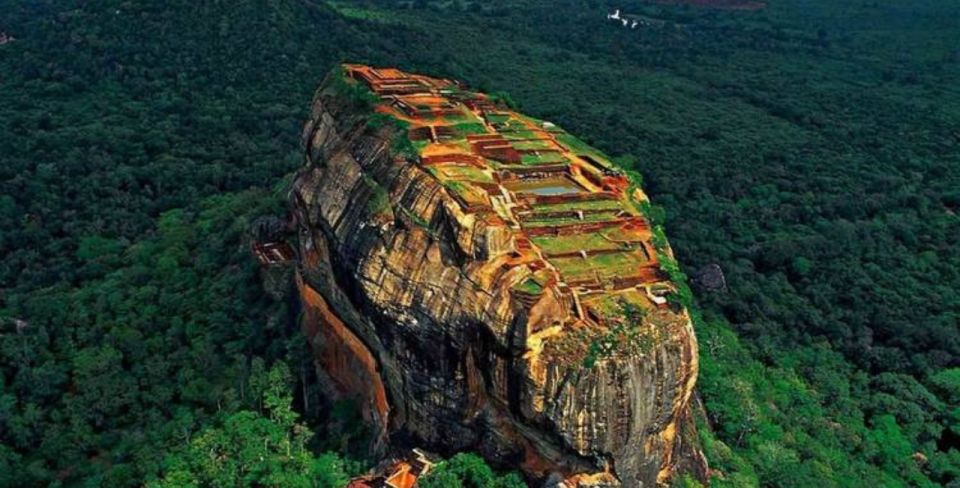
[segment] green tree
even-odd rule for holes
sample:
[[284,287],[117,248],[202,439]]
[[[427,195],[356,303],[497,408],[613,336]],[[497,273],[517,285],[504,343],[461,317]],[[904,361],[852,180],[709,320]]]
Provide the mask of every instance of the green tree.
[[312,434],[304,425],[297,423],[297,415],[291,410],[290,374],[284,363],[278,363],[265,374],[262,395],[262,403],[265,415],[252,411],[241,411],[227,415],[222,421],[201,431],[184,446],[173,451],[166,461],[162,479],[148,484],[151,488],[182,487],[291,487],[340,488],[348,481],[343,462],[335,453],[326,453],[316,458],[306,446]]
[[479,455],[471,453],[458,453],[448,460],[440,462],[426,475],[418,483],[421,488],[524,488],[527,486],[516,473],[509,473],[498,477]]

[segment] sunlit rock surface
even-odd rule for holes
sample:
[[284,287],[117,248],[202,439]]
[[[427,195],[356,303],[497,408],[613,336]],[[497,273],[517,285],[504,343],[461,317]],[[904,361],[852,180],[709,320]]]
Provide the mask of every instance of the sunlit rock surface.
[[299,232],[298,286],[304,311],[302,324],[331,393],[358,399],[377,432],[376,450],[392,444],[416,445],[443,453],[474,449],[496,465],[523,470],[533,480],[577,486],[652,486],[669,481],[678,468],[701,475],[706,468],[697,448],[689,405],[697,374],[697,344],[687,312],[667,299],[673,288],[659,262],[671,253],[664,242],[656,243],[641,209],[647,197],[601,155],[551,124],[515,114],[493,98],[468,91],[454,82],[349,64],[330,75],[318,91],[304,134],[308,160],[295,179],[292,199]]

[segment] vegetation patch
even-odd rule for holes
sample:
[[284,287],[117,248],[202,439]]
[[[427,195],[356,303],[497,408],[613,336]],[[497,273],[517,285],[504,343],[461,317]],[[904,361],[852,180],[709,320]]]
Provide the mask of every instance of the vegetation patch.
[[516,141],[511,143],[511,146],[518,151],[533,150],[556,149],[556,146],[548,140],[524,140],[522,141]]
[[663,252],[667,250],[669,245],[666,237],[664,229],[662,225],[657,225],[652,228],[652,235],[651,242],[657,251]]
[[493,177],[485,171],[475,166],[459,165],[446,164],[432,167],[431,171],[440,176],[445,180],[470,181],[484,183],[494,183]]
[[649,262],[641,251],[626,251],[625,252],[593,255],[586,258],[574,257],[552,258],[551,261],[560,271],[565,280],[597,279],[601,281],[617,278],[635,276],[639,268]]
[[417,482],[418,488],[458,488],[462,487],[475,488],[525,488],[528,486],[517,473],[510,473],[499,475],[492,470],[483,460],[480,456],[472,453],[458,453],[448,460],[439,463]]
[[646,310],[636,304],[621,297],[611,297],[607,296],[590,304],[602,314],[607,324],[607,329],[597,336],[590,337],[588,350],[581,364],[587,368],[593,368],[597,362],[618,354],[624,354],[632,356],[647,354],[656,343],[658,335],[656,329],[645,326]]
[[576,252],[583,250],[589,251],[622,249],[629,248],[629,244],[615,242],[606,237],[603,232],[591,232],[557,236],[540,236],[532,237],[531,241],[547,254],[558,254]]
[[376,9],[364,8],[352,2],[336,1],[330,1],[326,3],[334,8],[340,14],[347,18],[365,21],[377,22],[387,24],[395,24],[399,23],[395,17],[386,12]]
[[554,204],[546,204],[538,203],[534,205],[535,212],[554,212],[584,210],[609,210],[613,211],[622,209],[621,201],[610,199],[605,200],[590,200],[569,202]]
[[524,127],[523,129],[506,132],[501,132],[504,138],[508,140],[517,140],[534,139],[540,136],[540,134],[536,132],[529,130]]
[[538,295],[543,293],[544,289],[542,285],[532,278],[528,278],[515,285],[514,289],[520,292],[525,293],[531,295]]
[[521,155],[522,164],[527,165],[560,164],[570,163],[568,162],[570,161],[559,152],[539,152],[537,153],[525,153]]
[[334,88],[345,99],[349,101],[351,110],[356,113],[363,113],[372,112],[374,107],[381,99],[370,90],[367,86],[348,77],[342,67],[339,67],[331,74]]
[[464,138],[468,135],[483,134],[487,133],[487,128],[483,123],[477,122],[464,122],[462,123],[454,124],[453,127],[462,138]]
[[555,134],[555,138],[569,150],[577,154],[586,154],[600,161],[609,164],[611,159],[600,151],[589,145],[578,138],[566,132]]
[[362,180],[371,193],[371,196],[367,203],[368,209],[372,215],[381,215],[391,212],[391,204],[388,191],[384,188],[374,179],[367,175],[363,175]]
[[523,226],[528,227],[538,227],[568,225],[582,223],[610,222],[617,219],[615,211],[607,213],[589,213],[583,214],[582,218],[574,215],[568,216],[548,216],[541,214],[536,214],[523,220]]
[[511,117],[507,114],[500,114],[488,113],[484,115],[488,123],[493,124],[505,124],[509,121]]

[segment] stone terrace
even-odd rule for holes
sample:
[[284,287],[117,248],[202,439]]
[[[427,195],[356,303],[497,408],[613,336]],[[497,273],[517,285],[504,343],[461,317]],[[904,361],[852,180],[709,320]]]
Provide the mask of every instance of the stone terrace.
[[626,176],[599,153],[552,124],[518,114],[484,94],[468,91],[455,82],[361,65],[344,65],[348,77],[364,84],[382,100],[376,110],[409,123],[410,139],[419,152],[421,167],[438,179],[465,213],[489,216],[485,221],[506,227],[513,234],[512,245],[506,249],[505,267],[526,267],[526,272],[510,274],[520,278],[511,291],[521,306],[532,307],[545,290],[552,287],[570,297],[576,316],[589,325],[604,326],[616,313],[610,311],[625,301],[651,311],[667,307],[665,295],[674,290],[658,261],[649,224],[638,210],[638,204],[647,199],[641,190],[632,188]]

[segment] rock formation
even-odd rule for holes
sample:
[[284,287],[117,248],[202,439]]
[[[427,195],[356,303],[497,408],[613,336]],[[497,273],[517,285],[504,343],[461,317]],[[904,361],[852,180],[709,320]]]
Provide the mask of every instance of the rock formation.
[[346,65],[329,75],[318,91],[305,130],[306,164],[296,177],[291,197],[299,236],[298,287],[304,310],[302,325],[332,394],[357,398],[377,433],[377,450],[394,444],[416,445],[442,453],[474,449],[496,465],[522,470],[533,480],[576,486],[649,487],[668,482],[678,469],[702,471],[689,405],[697,373],[697,345],[688,313],[670,297],[676,290],[661,268],[672,255],[664,239],[642,214],[647,197],[601,154],[552,124],[507,110],[499,100],[467,90],[455,82],[364,66]]

